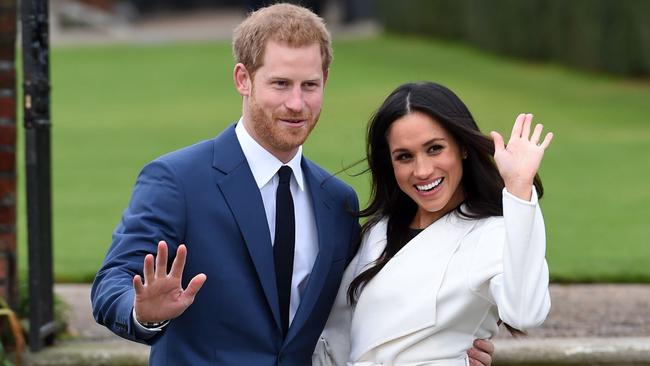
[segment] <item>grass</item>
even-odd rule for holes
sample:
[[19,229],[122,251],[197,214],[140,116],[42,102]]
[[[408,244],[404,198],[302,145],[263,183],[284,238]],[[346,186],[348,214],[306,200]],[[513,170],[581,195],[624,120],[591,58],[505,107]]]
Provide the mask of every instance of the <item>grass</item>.
[[[547,193],[542,201],[547,226],[549,263],[554,281],[650,282],[650,231],[646,224],[650,202],[648,162],[650,158],[649,84],[568,70],[557,66],[507,60],[450,43],[409,37],[385,36],[373,39],[335,42],[335,60],[330,74],[322,119],[305,147],[305,154],[333,172],[363,157],[365,124],[372,112],[392,89],[404,81],[435,80],[455,90],[467,104],[484,131],[495,129],[508,133],[515,116],[521,112],[531,112],[557,136],[545,159],[541,172]],[[228,43],[154,45],[145,47],[115,46],[53,49],[52,58],[54,233],[55,276],[58,281],[91,281],[110,243],[110,235],[128,201],[133,182],[143,164],[161,154],[213,136],[239,117],[241,105],[231,80],[232,61]],[[24,201],[21,197],[19,221],[20,269],[26,271]],[[367,177],[340,176],[355,187],[363,202],[368,196]]]

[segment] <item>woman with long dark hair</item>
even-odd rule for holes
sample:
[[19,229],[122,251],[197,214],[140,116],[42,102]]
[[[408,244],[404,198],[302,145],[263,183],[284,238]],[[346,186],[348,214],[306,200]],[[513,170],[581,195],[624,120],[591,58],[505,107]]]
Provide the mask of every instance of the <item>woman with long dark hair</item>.
[[370,205],[359,214],[368,218],[362,229],[363,237],[359,252],[347,269],[332,313],[314,356],[314,364],[367,366],[376,365],[469,365],[467,353],[474,339],[489,338],[496,334],[501,321],[515,334],[542,323],[549,312],[548,269],[545,257],[545,228],[538,201],[544,192],[537,171],[553,136],[550,132],[542,140],[542,125],[532,127],[532,114],[521,114],[516,118],[507,147],[500,134],[492,131],[491,138],[481,133],[469,110],[452,91],[438,84],[426,82],[404,84],[390,94],[372,118],[368,128],[367,159],[372,178]]

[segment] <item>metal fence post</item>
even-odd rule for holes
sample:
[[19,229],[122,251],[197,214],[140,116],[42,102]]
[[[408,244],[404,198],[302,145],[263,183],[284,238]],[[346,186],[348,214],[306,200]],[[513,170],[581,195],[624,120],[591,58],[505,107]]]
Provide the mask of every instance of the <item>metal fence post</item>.
[[27,186],[27,200],[29,263],[29,297],[30,319],[29,341],[31,350],[37,351],[52,342],[55,329],[53,310],[53,292],[51,218],[50,129],[49,39],[48,4],[47,0],[22,0],[21,5],[23,54],[23,76],[26,180]]

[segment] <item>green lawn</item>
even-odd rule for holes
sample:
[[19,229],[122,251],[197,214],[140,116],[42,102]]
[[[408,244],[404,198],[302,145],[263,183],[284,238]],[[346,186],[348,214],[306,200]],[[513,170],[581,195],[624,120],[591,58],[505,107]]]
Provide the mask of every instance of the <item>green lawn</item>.
[[[493,128],[507,133],[516,114],[529,111],[557,135],[541,169],[546,191],[543,203],[548,235],[548,257],[554,281],[597,281],[650,282],[650,230],[645,222],[650,218],[649,164],[650,160],[650,84],[567,70],[560,67],[507,60],[453,44],[422,39],[391,36],[365,40],[335,42],[335,59],[327,87],[324,111],[319,124],[305,148],[305,154],[334,172],[363,157],[365,121],[393,87],[405,81],[434,80],[449,86],[465,100],[485,132]],[[159,155],[214,135],[240,116],[240,99],[232,84],[231,72],[233,64],[228,42],[218,43],[158,45],[144,47],[118,46],[53,49],[52,55],[53,103],[53,159],[55,270],[57,281],[91,281],[110,242],[111,233],[127,203],[135,177],[143,164]],[[26,266],[24,202],[21,197],[19,231],[21,273]],[[367,176],[354,178],[344,173],[340,176],[356,188],[363,202],[367,198]]]

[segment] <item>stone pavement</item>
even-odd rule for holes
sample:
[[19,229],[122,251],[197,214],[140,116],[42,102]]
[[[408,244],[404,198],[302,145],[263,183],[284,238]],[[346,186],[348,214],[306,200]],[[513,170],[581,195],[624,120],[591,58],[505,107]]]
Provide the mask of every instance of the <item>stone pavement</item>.
[[[496,347],[495,365],[650,365],[650,285],[551,285],[552,309],[548,319],[541,328],[530,331],[528,337],[521,339],[512,339],[504,329],[494,342]],[[57,284],[54,291],[70,306],[70,322],[69,331],[76,339],[62,342],[40,353],[26,355],[26,365],[53,366],[102,365],[147,365],[148,347],[121,339],[95,323],[92,317],[89,297],[90,284]]]
[[[599,338],[646,337],[650,340],[650,285],[613,285],[609,284],[585,285],[558,285],[552,284],[551,289],[552,308],[549,316],[542,327],[528,331],[528,338],[535,339],[548,338],[595,337]],[[70,320],[69,331],[72,336],[85,340],[102,340],[118,338],[105,328],[96,324],[91,314],[90,295],[90,284],[56,284],[55,291],[70,307]],[[511,337],[506,330],[501,330],[499,339],[507,339]]]

